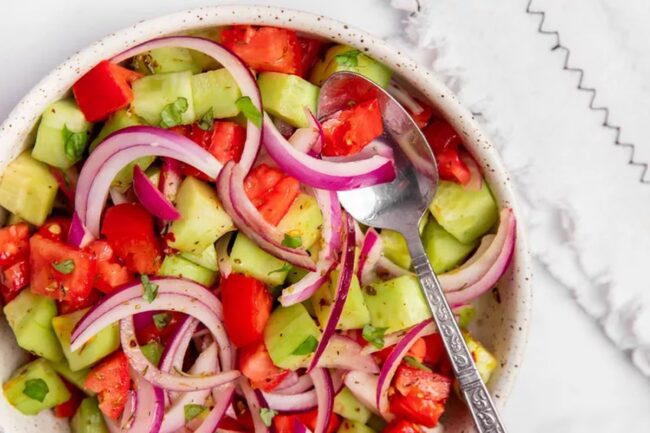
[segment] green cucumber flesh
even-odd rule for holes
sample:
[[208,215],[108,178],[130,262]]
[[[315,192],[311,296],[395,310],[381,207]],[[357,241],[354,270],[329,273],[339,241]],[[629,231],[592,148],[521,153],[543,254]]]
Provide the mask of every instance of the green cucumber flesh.
[[316,112],[318,98],[320,89],[309,82],[295,75],[272,72],[264,72],[258,75],[258,84],[262,98],[264,109],[274,116],[278,117],[295,127],[299,128],[308,126],[308,120],[304,108],[307,107],[312,113]]

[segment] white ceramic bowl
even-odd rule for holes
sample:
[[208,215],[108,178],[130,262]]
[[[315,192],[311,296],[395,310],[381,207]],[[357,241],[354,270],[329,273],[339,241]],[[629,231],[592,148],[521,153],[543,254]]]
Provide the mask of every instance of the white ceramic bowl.
[[[0,128],[0,172],[24,149],[32,145],[35,126],[43,110],[50,104],[63,96],[78,78],[101,60],[109,58],[127,48],[156,37],[209,27],[233,24],[253,24],[283,26],[356,47],[389,66],[402,79],[423,94],[465,138],[465,144],[480,164],[500,206],[517,208],[509,180],[496,151],[468,110],[461,106],[454,94],[431,73],[382,40],[348,25],[325,17],[297,11],[272,7],[240,6],[219,6],[189,10],[142,22],[107,37],[68,59],[41,81],[16,107]],[[513,262],[498,286],[498,295],[486,294],[478,303],[478,318],[475,322],[473,331],[501,361],[488,386],[499,408],[503,406],[515,378],[525,348],[531,295],[529,258],[524,237],[519,223],[517,244]],[[66,423],[56,419],[47,411],[35,417],[23,416],[9,406],[4,397],[0,397],[0,429],[7,433],[56,433],[69,431]],[[17,346],[13,336],[3,319],[0,325],[0,380],[4,381],[27,357]],[[447,433],[471,432],[471,420],[466,410],[456,401],[446,415],[445,424]]]

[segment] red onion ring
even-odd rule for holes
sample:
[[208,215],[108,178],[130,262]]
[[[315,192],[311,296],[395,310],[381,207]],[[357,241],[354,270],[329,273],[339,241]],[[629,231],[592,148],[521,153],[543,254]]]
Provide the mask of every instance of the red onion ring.
[[318,405],[316,391],[313,389],[303,392],[290,395],[261,392],[269,408],[282,412],[302,412],[310,410],[314,408]]
[[291,377],[293,382],[287,386],[283,386],[287,379],[284,381],[277,387],[273,390],[272,394],[281,395],[292,395],[301,393],[307,391],[313,387],[313,383],[309,375],[298,376],[295,372],[291,372],[287,377],[287,378]]
[[362,371],[368,373],[379,373],[379,368],[371,355],[367,353],[362,353],[362,346],[352,339],[335,333],[331,338],[326,348],[318,362],[318,367],[325,368],[349,370]]
[[403,268],[393,262],[389,259],[382,255],[378,260],[376,268],[379,275],[388,279],[394,278],[405,275],[414,275],[413,272]]
[[[395,345],[404,338],[405,335],[413,329],[413,327],[405,329],[384,336],[384,344],[382,348],[378,348],[371,344],[364,345],[361,351],[361,355],[369,355],[376,352],[380,351],[384,349]],[[429,322],[429,323],[422,332],[421,336],[424,337],[433,334],[437,332],[437,327],[434,322]]]
[[424,110],[421,104],[398,84],[394,81],[391,81],[388,86],[387,90],[390,95],[405,108],[411,113],[415,115],[421,114]]
[[334,395],[335,395],[331,378],[328,369],[316,368],[309,372],[313,382],[317,400],[318,411],[314,433],[326,433],[333,410]]
[[185,356],[193,335],[199,323],[197,320],[187,315],[178,326],[173,335],[165,347],[159,365],[160,370],[166,372],[171,372],[175,368],[182,369],[182,366]]
[[228,408],[231,404],[235,389],[235,386],[230,386],[223,387],[218,390],[213,390],[213,396],[215,403],[213,408],[198,428],[193,433],[212,433],[216,431],[220,422]]
[[[201,52],[214,59],[229,72],[237,84],[243,96],[247,96],[260,113],[263,113],[262,102],[256,80],[248,66],[233,52],[212,40],[195,37],[181,36],[171,36],[151,40],[131,48],[114,57],[111,61],[118,63],[149,50],[164,47],[181,47]],[[251,169],[260,147],[261,129],[249,120],[246,127],[247,135],[243,151],[239,163],[246,174]]]
[[382,254],[383,244],[379,234],[373,228],[369,228],[364,236],[360,252],[357,275],[362,287],[363,287],[371,283],[375,273],[375,268]]
[[173,221],[181,218],[181,214],[167,198],[163,194],[149,179],[138,165],[135,165],[133,172],[133,189],[136,196],[144,208],[157,218],[166,221]]
[[343,309],[352,280],[355,257],[355,232],[352,218],[347,213],[345,217],[344,229],[346,233],[345,241],[337,284],[335,292],[335,298],[326,323],[320,340],[312,359],[309,370],[313,370],[318,365],[319,361],[327,346],[330,339],[334,334]]
[[174,202],[182,180],[182,172],[181,163],[171,158],[162,158],[162,164],[158,184],[158,188],[169,202]]
[[126,195],[118,190],[117,188],[113,187],[112,186],[109,190],[109,194],[112,202],[115,206],[116,205],[127,203],[130,202],[130,201]]
[[223,278],[228,277],[232,271],[232,265],[228,251],[229,244],[232,237],[232,233],[228,233],[224,235],[217,241],[215,246],[216,250],[218,267],[220,273]]
[[255,433],[268,433],[270,430],[264,423],[261,418],[260,409],[269,407],[261,393],[251,388],[246,377],[242,377],[239,382],[242,391],[246,400],[253,421]]
[[460,154],[460,158],[462,162],[466,165],[471,175],[469,181],[465,185],[465,187],[472,190],[477,191],[481,189],[483,184],[483,178],[482,174],[478,165],[472,156],[467,152],[461,150]]
[[297,266],[311,270],[315,270],[315,264],[304,249],[294,249],[283,246],[284,233],[264,220],[255,207],[250,201],[245,193],[243,184],[245,175],[238,165],[231,161],[226,164],[217,180],[217,193],[225,210],[233,220],[234,224],[248,237],[264,250],[276,256]]
[[381,415],[386,419],[390,421],[393,416],[389,413],[388,392],[393,377],[402,359],[417,340],[419,338],[424,335],[427,327],[431,322],[431,319],[424,321],[417,325],[411,328],[401,341],[397,343],[386,359],[379,375],[376,391],[376,405],[379,409]]
[[81,221],[81,220],[76,212],[73,215],[68,235],[68,243],[69,243],[75,246],[83,247],[90,243],[94,238],[87,230]]
[[360,402],[375,414],[380,414],[376,404],[376,393],[378,386],[378,375],[357,371],[350,371],[345,376],[344,381],[345,385]]
[[376,155],[364,160],[347,162],[335,162],[318,159],[301,152],[292,146],[277,129],[266,113],[264,117],[263,141],[265,149],[283,171],[289,175],[310,186],[322,189],[338,191],[354,189],[392,181],[396,177],[392,161],[386,158]]

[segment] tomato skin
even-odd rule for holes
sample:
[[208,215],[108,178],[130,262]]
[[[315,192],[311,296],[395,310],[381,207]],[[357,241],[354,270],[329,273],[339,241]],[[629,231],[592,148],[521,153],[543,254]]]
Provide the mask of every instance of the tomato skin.
[[462,141],[460,136],[452,127],[449,123],[443,120],[437,120],[430,123],[423,131],[424,135],[432,149],[437,161],[439,176],[443,179],[453,181],[465,185],[471,180],[471,173],[466,165],[460,158],[459,147],[462,147]]
[[[48,239],[36,233],[30,240],[30,248],[31,288],[32,292],[58,300],[68,302],[76,305],[84,303],[90,296],[96,271],[95,261],[91,254],[65,243]],[[71,259],[75,266],[70,273],[66,274],[60,272],[53,267],[53,263],[61,263]]]
[[301,63],[302,59],[301,48],[296,32],[291,30],[266,26],[258,27],[247,25],[236,25],[221,31],[221,43],[236,54],[251,68],[259,72],[267,71],[294,74],[301,72]]
[[142,75],[105,60],[89,71],[74,84],[72,90],[79,107],[88,121],[93,122],[104,120],[112,113],[128,106],[134,97],[129,83],[142,76]]
[[357,104],[352,107],[340,111],[327,118],[322,124],[324,135],[324,140],[322,152],[323,156],[349,156],[358,153],[368,144],[383,133],[383,123],[378,100],[374,98]]
[[[422,363],[425,357],[426,349],[426,345],[425,341],[421,338],[419,338],[408,351],[406,356],[410,356],[416,359]],[[373,356],[378,359],[381,363],[385,362],[387,357],[389,356],[393,349],[395,345],[386,347],[379,351],[373,353]],[[364,339],[362,344],[368,344]]]
[[165,313],[171,314],[170,322],[164,327],[160,329],[156,326],[153,320],[154,315],[163,312],[159,311],[149,312],[141,313],[135,316],[136,330],[136,335],[139,343],[143,345],[155,340],[161,342],[162,344],[166,343],[167,338],[173,334],[181,320],[185,317],[184,313],[170,311]]
[[389,398],[390,406],[390,412],[398,417],[406,419],[420,425],[431,427],[435,427],[438,423],[439,419],[444,412],[445,408],[443,403],[424,398],[418,398],[414,396],[403,396],[399,394],[395,394]]
[[407,109],[407,110],[419,128],[421,129],[425,128],[428,124],[432,117],[434,112],[433,108],[429,105],[423,102],[418,99],[416,99],[422,108],[421,112],[416,114]]
[[422,433],[422,429],[418,425],[406,420],[402,419],[397,419],[388,424],[384,429],[382,433]]
[[433,364],[437,364],[446,358],[446,353],[442,339],[441,335],[439,333],[435,333],[428,336],[423,337],[426,347],[426,351],[423,360],[428,363]]
[[244,187],[247,195],[267,222],[277,226],[289,209],[291,205],[300,192],[300,184],[298,180],[283,173],[280,169],[266,165],[268,164],[260,164],[252,170],[247,176],[244,183]]
[[[297,421],[302,424],[311,431],[314,431],[316,426],[316,421],[318,413],[317,408],[309,411],[301,413],[289,415],[276,415],[273,419],[273,426],[276,433],[293,433],[296,429],[295,425]],[[325,433],[332,433],[336,432],[341,423],[341,419],[336,413],[331,413],[329,422]]]
[[99,406],[100,410],[107,416],[112,419],[117,419],[124,409],[131,384],[128,361],[126,356],[123,352],[118,351],[101,362],[91,370],[84,384],[85,388],[98,394]]
[[99,291],[92,289],[89,295],[85,298],[80,300],[74,301],[59,301],[57,304],[57,309],[59,314],[67,314],[72,313],[76,311],[90,307],[94,305],[100,300],[101,296]]
[[[185,135],[208,151],[218,160],[224,164],[229,161],[233,160],[239,162],[243,150],[246,137],[246,132],[245,128],[231,121],[214,120],[212,130],[207,131],[200,128],[199,124],[195,123],[186,128]],[[208,181],[214,180],[193,167],[184,164],[183,173],[187,175],[192,176]]]
[[241,348],[238,352],[238,365],[243,375],[249,379],[253,388],[258,388],[264,391],[271,391],[281,383],[290,372],[274,365],[266,348],[263,342],[258,342]]
[[45,238],[55,241],[66,242],[71,223],[70,218],[64,217],[52,217],[47,220],[44,225],[43,225],[38,229],[37,233]]
[[101,232],[106,236],[108,242],[118,257],[122,260],[129,271],[140,274],[153,274],[157,272],[162,260],[162,252],[160,242],[154,232],[154,224],[153,217],[139,203],[126,203],[111,207],[106,212]]
[[19,223],[0,229],[0,267],[11,266],[19,260],[29,255],[29,228],[27,224],[23,223]]
[[297,74],[303,77],[305,77],[311,69],[317,60],[324,45],[322,41],[316,39],[305,37],[298,37],[298,41],[300,45],[301,53],[301,59],[300,70]]
[[65,402],[58,405],[53,409],[55,417],[62,418],[69,418],[73,416],[76,412],[80,404],[83,397],[81,391],[71,384],[64,380],[64,384],[69,391],[71,395],[70,399]]
[[240,347],[262,341],[264,328],[269,318],[272,306],[272,298],[264,283],[243,274],[232,273],[226,278],[222,280],[220,287],[222,301],[224,309],[224,325],[233,345]]
[[106,294],[110,294],[118,287],[130,281],[134,278],[133,274],[124,266],[117,262],[113,249],[107,241],[101,240],[97,240],[89,244],[85,249],[95,256],[97,271],[94,283],[94,287]]

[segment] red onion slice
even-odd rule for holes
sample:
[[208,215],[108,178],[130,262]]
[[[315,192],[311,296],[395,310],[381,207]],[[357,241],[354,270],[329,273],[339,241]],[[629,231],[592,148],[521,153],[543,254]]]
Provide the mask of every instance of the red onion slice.
[[379,368],[371,355],[366,353],[362,353],[362,346],[352,339],[335,333],[331,338],[325,350],[318,361],[318,367],[326,368],[361,371],[369,373],[379,373]]
[[371,283],[375,275],[375,268],[382,254],[383,244],[379,234],[373,228],[367,229],[367,231],[363,239],[359,258],[358,273],[357,275],[362,287],[363,287]]
[[421,104],[398,84],[394,81],[391,81],[388,86],[387,90],[390,95],[405,108],[411,113],[415,115],[422,113],[424,109]]
[[346,162],[335,162],[322,160],[303,153],[292,146],[279,132],[267,114],[264,117],[263,141],[265,149],[283,171],[310,186],[322,189],[337,191],[354,189],[392,181],[396,177],[392,161],[380,156],[373,156],[365,160]]
[[149,179],[138,165],[135,165],[133,172],[133,188],[136,196],[144,208],[157,218],[166,221],[172,221],[177,220],[182,216],[173,205]]
[[311,376],[316,394],[318,407],[318,411],[314,433],[324,433],[326,432],[333,409],[334,396],[335,394],[331,378],[328,369],[315,368],[308,374]]
[[[114,57],[112,61],[118,63],[143,52],[162,47],[181,47],[201,52],[212,58],[228,70],[240,89],[242,95],[250,98],[252,103],[261,114],[263,111],[261,98],[256,80],[250,69],[239,57],[229,50],[216,42],[203,38],[183,36],[171,36],[151,40],[131,48]],[[247,135],[243,152],[239,162],[246,173],[250,170],[257,155],[260,147],[261,129],[249,120],[246,127]]]
[[177,328],[167,344],[162,355],[159,366],[160,370],[164,372],[171,372],[175,368],[182,369],[182,365],[187,351],[193,335],[199,323],[197,320],[189,316],[186,316]]
[[390,279],[405,275],[414,275],[413,272],[403,268],[393,262],[389,259],[382,255],[378,260],[376,268],[378,274],[386,279]]
[[219,430],[217,428],[226,411],[231,404],[234,394],[235,386],[229,385],[213,391],[213,397],[215,400],[214,406],[203,422],[201,424],[193,433],[212,433]]
[[232,271],[232,265],[230,257],[228,252],[228,248],[230,241],[232,237],[232,233],[227,233],[220,238],[216,243],[215,247],[216,249],[218,268],[221,276],[225,278],[229,276]]
[[[298,376],[298,374],[292,371],[283,382],[271,392],[274,394],[279,395],[290,395],[302,393],[312,388],[313,387],[313,383],[310,376],[306,375]],[[289,385],[284,385],[288,378],[291,378],[292,383]]]
[[345,375],[344,382],[345,385],[360,402],[375,414],[379,414],[376,402],[376,392],[378,388],[378,375],[357,371],[350,371]]
[[[120,325],[122,349],[129,360],[132,367],[138,371],[141,371],[145,379],[156,386],[166,390],[185,392],[196,391],[214,388],[236,380],[240,375],[239,371],[233,370],[227,370],[223,372],[206,375],[194,376],[183,374],[173,374],[161,371],[146,358],[142,352],[135,335],[135,330],[132,317],[121,319]],[[165,295],[165,297],[177,297],[174,295]],[[174,300],[178,302],[181,300]]]
[[125,203],[129,203],[130,201],[128,197],[124,193],[120,192],[117,188],[113,187],[112,186],[109,190],[109,194],[112,202],[115,205],[123,204]]
[[314,408],[318,405],[316,391],[313,389],[307,391],[291,395],[287,395],[275,393],[271,393],[261,392],[269,408],[277,411],[286,412],[301,412],[310,410]]
[[469,180],[465,187],[472,190],[477,191],[481,189],[483,184],[483,178],[482,174],[478,165],[474,159],[469,153],[465,151],[460,151],[460,157],[461,161],[466,165],[471,175]]
[[319,361],[327,346],[330,339],[334,334],[343,309],[352,280],[355,257],[355,232],[352,218],[346,213],[344,227],[346,234],[345,241],[335,294],[335,299],[318,345],[312,359],[309,370],[313,370],[318,365]]
[[76,211],[73,215],[68,235],[68,242],[72,245],[80,247],[84,247],[90,243],[94,238],[88,231],[83,224]]
[[182,180],[182,164],[174,159],[170,158],[162,158],[162,164],[158,184],[158,188],[169,202],[174,202]]
[[[361,350],[361,355],[369,355],[376,352],[380,351],[384,349],[395,345],[404,338],[405,335],[413,329],[413,327],[407,329],[395,332],[384,336],[384,344],[382,348],[378,348],[372,344],[368,344],[364,346]],[[421,337],[427,336],[433,334],[437,332],[437,327],[434,322],[430,322],[422,332]]]
[[266,426],[261,418],[260,411],[263,408],[269,408],[262,394],[252,389],[249,384],[247,378],[242,377],[239,383],[247,403],[253,421],[255,433],[267,433],[271,430]]
[[417,325],[411,328],[401,341],[397,343],[386,359],[379,375],[376,391],[376,405],[379,409],[381,415],[386,419],[390,421],[393,415],[389,413],[388,390],[392,381],[394,374],[398,367],[402,359],[417,340],[419,338],[424,335],[428,326],[431,322],[431,319],[424,321]]

